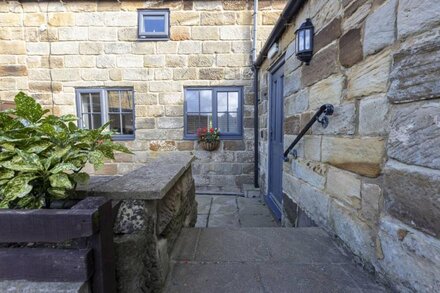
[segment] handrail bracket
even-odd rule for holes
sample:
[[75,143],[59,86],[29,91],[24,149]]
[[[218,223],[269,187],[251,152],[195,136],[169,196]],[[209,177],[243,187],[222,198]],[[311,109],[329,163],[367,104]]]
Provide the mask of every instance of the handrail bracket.
[[283,158],[285,162],[287,162],[289,153],[292,151],[292,154],[296,160],[297,156],[297,151],[292,149],[295,147],[295,146],[307,132],[312,126],[316,121],[321,124],[323,128],[327,128],[329,124],[329,120],[328,116],[329,116],[333,115],[334,111],[334,106],[330,104],[323,104],[307,124],[301,131],[295,139],[291,144],[286,150],[283,155]]

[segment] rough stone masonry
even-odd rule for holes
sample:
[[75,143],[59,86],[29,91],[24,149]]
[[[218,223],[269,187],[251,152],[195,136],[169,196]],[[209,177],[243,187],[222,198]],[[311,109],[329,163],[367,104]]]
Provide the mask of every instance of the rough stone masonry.
[[[263,194],[267,191],[268,165],[268,76],[267,68],[279,60],[284,52],[285,83],[284,90],[284,142],[287,147],[321,104],[330,103],[336,107],[328,128],[324,129],[318,124],[310,130],[297,148],[299,157],[284,164],[283,179],[284,203],[283,224],[289,226],[296,225],[296,206],[305,212],[313,221],[338,237],[358,258],[363,264],[399,292],[440,292],[440,40],[440,4],[434,0],[383,0],[321,1],[308,1],[294,17],[279,40],[280,53],[271,60],[265,60],[260,71],[260,146],[260,182]],[[310,66],[302,65],[295,57],[295,31],[307,17],[311,18],[315,28],[315,51]]]
[[194,157],[183,154],[174,154],[170,155],[164,155],[136,170],[123,176],[96,176],[86,188],[88,196],[103,196],[120,203],[119,208],[114,212],[117,214],[114,225],[114,237],[116,268],[116,278],[118,292],[160,292],[163,287],[170,268],[170,256],[179,233],[183,227],[194,227],[197,219],[197,203],[195,199],[195,184],[192,175],[192,164]]

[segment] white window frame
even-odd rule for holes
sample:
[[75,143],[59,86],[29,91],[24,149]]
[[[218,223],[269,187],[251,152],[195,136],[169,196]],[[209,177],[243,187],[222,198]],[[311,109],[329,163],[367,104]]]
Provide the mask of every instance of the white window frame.
[[111,139],[119,141],[134,140],[135,138],[136,127],[135,126],[135,107],[134,100],[135,102],[134,92],[133,88],[77,88],[76,91],[76,104],[78,120],[78,127],[84,128],[82,116],[83,115],[82,108],[81,94],[87,94],[98,93],[100,94],[101,116],[101,125],[103,125],[109,121],[108,91],[130,91],[132,95],[132,104],[133,126],[133,134],[114,134]]
[[[170,25],[170,11],[167,9],[150,9],[146,10],[142,9],[138,11],[138,40],[167,40],[169,39]],[[165,32],[146,32],[144,26],[144,22],[143,20],[145,16],[164,16],[164,24]]]

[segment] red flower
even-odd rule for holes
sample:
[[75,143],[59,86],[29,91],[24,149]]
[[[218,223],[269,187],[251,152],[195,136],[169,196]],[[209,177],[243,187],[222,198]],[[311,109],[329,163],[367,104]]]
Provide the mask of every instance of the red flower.
[[210,133],[214,133],[214,128],[210,128]]

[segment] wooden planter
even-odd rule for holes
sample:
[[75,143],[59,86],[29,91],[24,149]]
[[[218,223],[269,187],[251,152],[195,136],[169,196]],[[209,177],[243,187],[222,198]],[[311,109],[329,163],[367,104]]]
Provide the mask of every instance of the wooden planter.
[[[18,210],[0,209],[0,244],[5,244],[0,247],[0,280],[24,280],[40,282],[89,282],[94,293],[111,293],[116,291],[115,268],[113,246],[113,222],[111,201],[101,197],[90,197],[79,202],[70,209],[42,209]],[[18,243],[35,243],[34,249]],[[63,244],[72,240],[77,244],[70,247]]]
[[209,142],[201,141],[200,143],[203,149],[207,151],[213,151],[217,149],[218,149],[219,145],[220,145],[220,141]]

